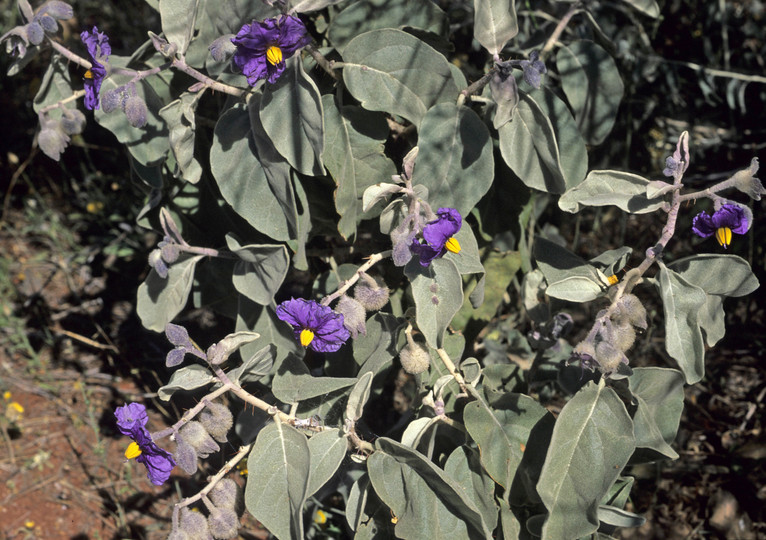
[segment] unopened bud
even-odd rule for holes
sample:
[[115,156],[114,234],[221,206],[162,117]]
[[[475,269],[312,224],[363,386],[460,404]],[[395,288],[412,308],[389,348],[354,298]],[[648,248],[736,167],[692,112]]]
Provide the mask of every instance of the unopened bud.
[[120,87],[103,92],[100,96],[101,108],[103,112],[108,114],[118,109],[124,109],[125,105],[125,100],[124,87]]
[[409,344],[401,351],[399,356],[402,367],[407,373],[414,375],[419,374],[427,370],[430,365],[430,356],[426,349],[412,340],[408,337]]
[[195,449],[200,458],[206,458],[211,454],[220,450],[220,448],[200,422],[196,421],[191,421],[179,430],[179,434],[191,447]]
[[173,263],[178,259],[180,252],[178,245],[174,243],[167,243],[161,246],[161,251],[162,259],[168,263]]
[[224,478],[213,487],[209,494],[210,499],[217,508],[226,509],[232,509],[238,513],[241,502],[241,490],[238,484],[232,478]]
[[357,301],[368,311],[377,311],[383,308],[389,302],[389,288],[380,286],[371,276],[364,274],[362,276],[364,282],[357,284],[354,290],[354,295]]
[[57,0],[50,0],[41,6],[38,11],[38,14],[46,14],[58,20],[65,20],[73,17],[73,9],[71,5],[65,2]]
[[34,45],[38,45],[42,43],[45,35],[43,27],[36,21],[31,21],[26,27],[26,31],[27,37],[30,43]]
[[208,528],[211,535],[216,539],[226,539],[235,538],[238,533],[238,529],[239,521],[235,511],[227,508],[213,508],[208,518]]
[[209,46],[209,50],[213,59],[217,62],[226,62],[233,56],[236,51],[236,47],[231,40],[235,37],[234,34],[227,34],[218,38]]
[[623,363],[624,354],[618,349],[610,343],[605,341],[598,344],[595,351],[596,355],[595,358],[599,365],[602,372],[609,373],[615,372],[622,361]]
[[161,254],[161,250],[155,249],[150,252],[148,259],[149,266],[153,268],[160,277],[164,279],[168,277],[168,267],[165,262],[162,258]]
[[52,34],[58,32],[58,24],[56,20],[49,15],[45,14],[46,15],[37,16],[35,19],[41,26],[46,33],[50,33]]
[[214,402],[209,402],[199,416],[199,421],[209,434],[218,441],[222,443],[227,442],[227,435],[233,424],[233,416],[229,408],[220,403]]
[[352,336],[352,338],[356,338],[359,334],[366,335],[366,313],[365,309],[360,302],[346,295],[343,295],[336,306],[335,311],[343,315],[344,319],[344,326],[348,329]]
[[43,153],[55,161],[59,161],[61,153],[65,150],[70,140],[57,121],[53,120],[48,120],[43,123],[38,139],[38,144]]
[[176,434],[176,450],[174,453],[174,458],[179,467],[185,472],[190,475],[194,474],[197,470],[198,464],[198,457],[197,453],[187,441],[180,434]]
[[205,516],[198,512],[192,511],[185,507],[181,509],[179,528],[188,535],[189,540],[208,540],[209,538],[208,520]]
[[79,109],[65,109],[61,119],[61,126],[64,132],[68,135],[76,135],[82,133],[82,131],[86,122],[86,117]]
[[146,104],[140,96],[134,95],[126,99],[124,111],[129,122],[134,127],[139,128],[144,126],[147,121],[147,115],[148,113]]
[[615,324],[612,326],[611,339],[611,343],[618,349],[624,352],[631,348],[635,341],[636,336],[636,332],[632,325],[628,324]]
[[634,294],[627,294],[618,300],[616,312],[614,318],[620,324],[627,322],[632,325],[642,329],[647,329],[647,323],[646,317],[647,313],[645,308],[639,299]]

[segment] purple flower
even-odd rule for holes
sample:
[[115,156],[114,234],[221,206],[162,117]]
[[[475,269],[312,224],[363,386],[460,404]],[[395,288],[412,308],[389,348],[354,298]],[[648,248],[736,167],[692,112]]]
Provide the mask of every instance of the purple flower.
[[314,301],[302,299],[291,299],[280,304],[276,309],[276,313],[279,319],[293,326],[295,336],[304,347],[309,347],[318,352],[333,352],[338,350],[350,336],[350,332],[345,328],[343,315],[335,312],[328,306],[321,305]]
[[95,110],[99,108],[99,94],[102,82],[107,73],[105,67],[100,61],[106,62],[111,52],[111,48],[109,44],[109,39],[105,33],[100,33],[95,25],[91,31],[83,31],[80,36],[82,41],[86,45],[92,66],[85,74],[83,80],[86,93],[84,102],[85,106],[88,110]]
[[134,442],[129,445],[125,453],[126,458],[130,459],[134,458],[146,466],[148,472],[147,476],[154,485],[162,485],[169,477],[176,464],[171,454],[157,445],[153,440],[145,425],[149,419],[144,405],[136,403],[131,403],[116,409],[117,426],[121,433],[132,438]]
[[749,227],[749,223],[744,209],[737,205],[733,204],[723,204],[719,209],[714,212],[712,216],[704,212],[702,212],[693,218],[692,231],[699,236],[705,238],[709,237],[714,234],[719,244],[725,248],[729,245],[731,241],[732,233],[741,234],[746,233]]
[[462,223],[462,217],[456,209],[450,208],[440,208],[437,213],[437,219],[425,225],[422,235],[426,243],[422,243],[414,238],[409,249],[419,257],[421,266],[427,267],[435,259],[442,256],[448,251],[459,254],[461,248],[458,241],[452,236],[460,230]]
[[261,22],[255,21],[250,24],[245,24],[231,41],[237,48],[233,58],[234,63],[243,73],[247,78],[249,84],[253,86],[261,79],[265,78],[272,84],[279,78],[285,68],[285,59],[289,58],[299,49],[310,43],[311,38],[306,32],[306,28],[297,16],[283,15],[280,19],[268,19]]

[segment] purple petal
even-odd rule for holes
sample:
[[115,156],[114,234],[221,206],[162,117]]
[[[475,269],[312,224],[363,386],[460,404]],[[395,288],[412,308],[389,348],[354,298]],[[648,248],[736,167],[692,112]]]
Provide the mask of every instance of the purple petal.
[[435,259],[444,254],[443,251],[446,252],[446,250],[439,250],[435,249],[428,244],[421,244],[418,240],[414,239],[410,245],[410,249],[415,255],[419,257],[420,266],[427,267]]
[[124,435],[132,437],[144,427],[148,420],[148,415],[145,406],[138,403],[132,402],[116,409],[115,414],[119,431]]
[[161,485],[167,481],[176,463],[171,454],[158,446],[153,441],[145,445],[140,445],[142,453],[135,460],[144,464],[147,469],[147,476],[154,485]]
[[445,244],[453,235],[459,231],[462,225],[462,218],[460,214],[456,209],[450,208],[440,208],[437,213],[437,220],[428,223],[424,228],[423,233],[423,237],[431,247],[438,250],[442,250]]
[[745,212],[740,206],[732,204],[724,204],[720,209],[715,212],[712,217],[712,222],[716,228],[727,227],[731,229],[733,233],[740,234],[745,234],[748,229],[748,221]]
[[301,330],[308,329],[314,333],[314,338],[308,347],[319,352],[336,352],[351,335],[343,324],[343,316],[333,311],[329,306],[325,306],[313,301],[302,299],[292,299],[282,303],[277,307],[276,312],[279,319],[293,326],[296,339],[300,339]]
[[280,34],[278,44],[282,51],[285,58],[289,58],[298,50],[311,42],[311,37],[307,34],[306,29],[302,22],[297,17],[285,15],[280,20]]
[[712,217],[705,212],[702,212],[693,218],[692,229],[694,233],[703,238],[707,238],[714,234],[717,228],[713,222]]

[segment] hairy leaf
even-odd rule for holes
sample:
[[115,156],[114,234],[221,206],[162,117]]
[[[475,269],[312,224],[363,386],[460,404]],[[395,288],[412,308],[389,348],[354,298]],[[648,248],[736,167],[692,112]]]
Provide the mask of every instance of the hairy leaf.
[[474,37],[493,56],[498,54],[509,40],[516,36],[519,31],[515,5],[515,0],[474,0]]
[[149,329],[158,332],[162,332],[167,324],[181,311],[186,304],[192,287],[195,265],[204,257],[200,256],[187,257],[180,258],[169,266],[167,278],[162,279],[153,268],[144,282],[138,287],[137,312],[144,326]]

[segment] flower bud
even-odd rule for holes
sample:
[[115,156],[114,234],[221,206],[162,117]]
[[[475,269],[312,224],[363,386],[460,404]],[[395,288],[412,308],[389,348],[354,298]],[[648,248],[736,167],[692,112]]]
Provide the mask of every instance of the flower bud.
[[208,528],[211,535],[216,539],[228,539],[237,537],[239,521],[235,511],[232,509],[213,508],[208,518]]
[[34,45],[40,45],[44,39],[45,33],[43,28],[38,22],[33,20],[26,27],[26,31],[29,42]]
[[124,87],[118,87],[104,92],[100,95],[101,107],[104,113],[110,113],[119,108],[124,110],[125,102]]
[[189,540],[189,538],[188,534],[181,530],[175,530],[177,531],[172,531],[168,537],[167,540]]
[[38,138],[38,144],[43,153],[55,161],[59,161],[61,153],[65,150],[70,140],[57,121],[53,120],[48,120],[43,122]]
[[346,328],[351,334],[352,338],[356,338],[359,334],[366,335],[366,313],[365,309],[360,302],[344,294],[340,299],[335,309],[336,312],[342,314],[344,318],[343,323]]
[[209,46],[209,50],[213,59],[217,62],[226,62],[233,56],[236,51],[236,47],[230,40],[236,36],[233,34],[227,34],[218,38]]
[[427,370],[430,365],[430,356],[426,349],[420,345],[415,343],[408,335],[408,345],[401,351],[399,356],[402,367],[407,373],[414,375],[419,374]]
[[211,454],[220,450],[220,448],[200,422],[196,421],[191,421],[179,430],[179,434],[197,453],[200,458],[206,458]]
[[148,113],[146,104],[140,96],[134,95],[129,97],[125,103],[124,111],[129,122],[134,127],[139,128],[144,126],[147,121],[147,115]]
[[632,325],[628,324],[616,324],[612,326],[611,339],[611,343],[620,351],[624,352],[631,348],[635,341],[636,336],[636,332]]
[[64,132],[68,135],[76,135],[82,133],[82,131],[86,122],[86,117],[79,109],[66,109],[65,110],[61,119],[61,126]]
[[198,512],[189,510],[189,509],[185,507],[181,509],[179,528],[188,535],[189,540],[208,540],[209,538],[208,520],[205,516]]
[[618,300],[616,312],[614,318],[619,324],[628,323],[642,329],[647,329],[646,309],[638,298],[632,294],[627,294]]
[[65,2],[57,0],[49,0],[38,9],[38,14],[45,14],[59,20],[64,20],[72,18],[74,14],[72,6]]
[[371,277],[366,274],[362,274],[363,283],[358,283],[354,290],[354,295],[357,301],[368,311],[377,311],[383,308],[389,302],[389,288],[381,286]]
[[50,33],[52,34],[58,32],[58,24],[56,20],[49,15],[45,14],[43,15],[38,15],[35,19],[40,25],[46,33]]
[[160,247],[162,259],[168,263],[173,263],[178,259],[180,252],[179,248],[177,244],[170,242],[172,243],[166,243]]
[[595,354],[595,358],[599,365],[602,372],[609,373],[616,371],[619,365],[623,360],[625,358],[623,353],[609,342],[603,341],[596,346]]
[[224,509],[233,509],[238,514],[241,506],[242,493],[238,484],[232,478],[224,478],[215,485],[209,494],[210,499],[217,508]]
[[176,434],[176,450],[174,453],[174,458],[178,466],[185,472],[190,475],[194,474],[197,470],[198,466],[198,457],[197,453],[187,441],[180,434]]
[[168,277],[168,267],[162,259],[161,254],[161,250],[155,249],[150,252],[148,259],[149,266],[153,268],[160,277],[164,279]]
[[214,402],[209,402],[199,416],[199,421],[211,436],[221,443],[227,442],[227,435],[233,424],[233,415],[228,407],[220,403]]

